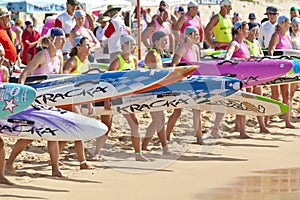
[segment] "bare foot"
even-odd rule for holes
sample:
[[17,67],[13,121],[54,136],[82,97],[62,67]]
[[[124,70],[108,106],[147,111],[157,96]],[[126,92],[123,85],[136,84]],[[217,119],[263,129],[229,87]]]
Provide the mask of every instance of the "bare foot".
[[6,174],[15,175],[16,174],[16,170],[14,169],[13,165],[8,165],[6,162],[5,169]]
[[148,147],[142,148],[143,151],[151,151],[153,150],[146,148]]
[[266,128],[261,128],[260,131],[260,133],[270,133],[270,131]]
[[148,162],[152,161],[151,160],[147,158],[142,155],[138,154],[136,154],[136,161]]
[[16,185],[10,181],[6,178],[5,177],[1,177],[0,180],[0,184],[11,185]]
[[286,128],[295,129],[297,128],[293,125],[291,124],[290,124],[286,124]]
[[167,146],[164,146],[163,149],[163,155],[173,155],[173,152],[169,150]]
[[80,170],[94,170],[95,168],[93,166],[89,165],[85,162],[81,162],[83,163],[80,163]]
[[249,136],[246,134],[242,134],[244,135],[240,135],[239,138],[242,139],[249,139],[253,138]]
[[67,177],[63,175],[61,171],[54,171],[56,172],[52,171],[52,177],[65,178]]

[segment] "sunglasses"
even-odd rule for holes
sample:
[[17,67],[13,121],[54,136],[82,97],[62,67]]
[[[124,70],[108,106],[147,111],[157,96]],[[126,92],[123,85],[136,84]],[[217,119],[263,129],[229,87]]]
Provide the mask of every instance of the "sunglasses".
[[268,15],[277,15],[277,13],[268,13]]

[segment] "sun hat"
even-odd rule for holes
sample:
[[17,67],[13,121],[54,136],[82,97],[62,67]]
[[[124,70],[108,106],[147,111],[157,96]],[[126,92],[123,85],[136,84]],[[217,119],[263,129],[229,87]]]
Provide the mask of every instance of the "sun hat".
[[295,23],[299,23],[300,25],[300,18],[299,17],[295,17],[291,19],[293,20],[290,22]]
[[0,17],[7,16],[7,15],[11,15],[11,12],[9,11],[8,10],[6,7],[0,7]]
[[100,23],[104,22],[108,22],[110,19],[110,18],[106,16],[100,15],[97,20],[96,22]]
[[278,11],[279,10],[275,7],[273,6],[269,6],[266,8],[266,12],[265,15],[267,15],[269,13],[279,14]]
[[241,27],[243,22],[241,21],[237,21],[234,25],[234,30],[236,30]]
[[132,36],[127,34],[124,34],[120,36],[120,44],[122,45],[126,43],[131,41],[135,41],[135,40]]
[[108,13],[112,11],[116,11],[115,10],[119,12],[121,9],[121,7],[119,7],[109,6],[109,7],[103,14],[103,16],[108,16]]
[[47,33],[47,37],[52,37],[61,36],[65,36],[65,35],[64,31],[60,28],[56,27],[52,27],[54,28],[49,29]]
[[278,17],[277,22],[279,24],[282,22],[287,21],[285,20],[289,19],[286,15],[282,15]]

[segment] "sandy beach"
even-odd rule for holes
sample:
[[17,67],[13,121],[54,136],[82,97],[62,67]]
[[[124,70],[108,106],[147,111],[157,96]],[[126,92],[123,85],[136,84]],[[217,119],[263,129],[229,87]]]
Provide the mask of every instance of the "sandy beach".
[[[17,174],[6,177],[17,185],[14,186],[0,185],[0,199],[6,200],[15,199],[49,200],[66,199],[80,200],[117,199],[141,199],[145,200],[162,199],[184,199],[225,200],[232,199],[241,200],[266,199],[279,200],[283,199],[292,200],[300,199],[300,164],[299,160],[300,148],[300,90],[297,89],[293,103],[292,122],[298,129],[285,129],[282,116],[273,116],[270,120],[270,134],[259,133],[259,126],[255,117],[248,116],[246,129],[252,139],[239,139],[239,132],[234,132],[235,116],[226,115],[221,128],[222,138],[213,140],[205,140],[205,145],[193,144],[192,110],[184,110],[173,131],[177,136],[172,136],[169,147],[175,155],[163,156],[159,141],[156,135],[152,140],[149,147],[153,151],[143,153],[148,157],[155,160],[151,162],[135,162],[130,137],[130,130],[124,117],[120,116],[114,118],[114,122],[112,130],[102,152],[105,161],[91,161],[95,147],[95,140],[85,141],[86,153],[88,163],[94,166],[96,170],[80,170],[73,144],[69,143],[62,153],[60,161],[65,165],[60,167],[67,178],[55,178],[51,176],[51,169],[45,141],[35,141],[24,150],[17,158],[15,165]],[[288,15],[289,8],[299,2],[292,0],[274,1],[269,2],[264,1],[255,5],[245,2],[233,1],[233,11],[241,12],[245,19],[250,11],[257,13],[257,18],[262,18],[267,5],[276,5],[282,13]],[[208,136],[212,123],[212,113],[203,111],[202,115],[204,138]],[[148,114],[139,114],[141,135],[144,136],[146,128],[151,120]],[[7,159],[17,138],[3,137],[6,144],[5,150]],[[212,10],[219,11],[219,6],[204,7],[200,6],[200,10],[203,15],[208,17]],[[166,116],[170,115],[172,111],[166,111]],[[267,97],[270,91],[265,91]]]

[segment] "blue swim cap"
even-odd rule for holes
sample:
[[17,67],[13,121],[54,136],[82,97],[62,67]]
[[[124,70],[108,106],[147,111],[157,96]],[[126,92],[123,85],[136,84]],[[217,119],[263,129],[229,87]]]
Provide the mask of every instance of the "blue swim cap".
[[187,37],[187,35],[191,34],[191,33],[199,31],[193,26],[187,26],[184,30],[184,37]]
[[47,33],[47,36],[49,37],[52,36],[50,37],[61,36],[65,36],[65,35],[64,31],[60,28],[56,27],[49,29]]
[[81,39],[85,36],[79,35],[75,37],[73,43],[73,47],[75,47],[80,44]]

